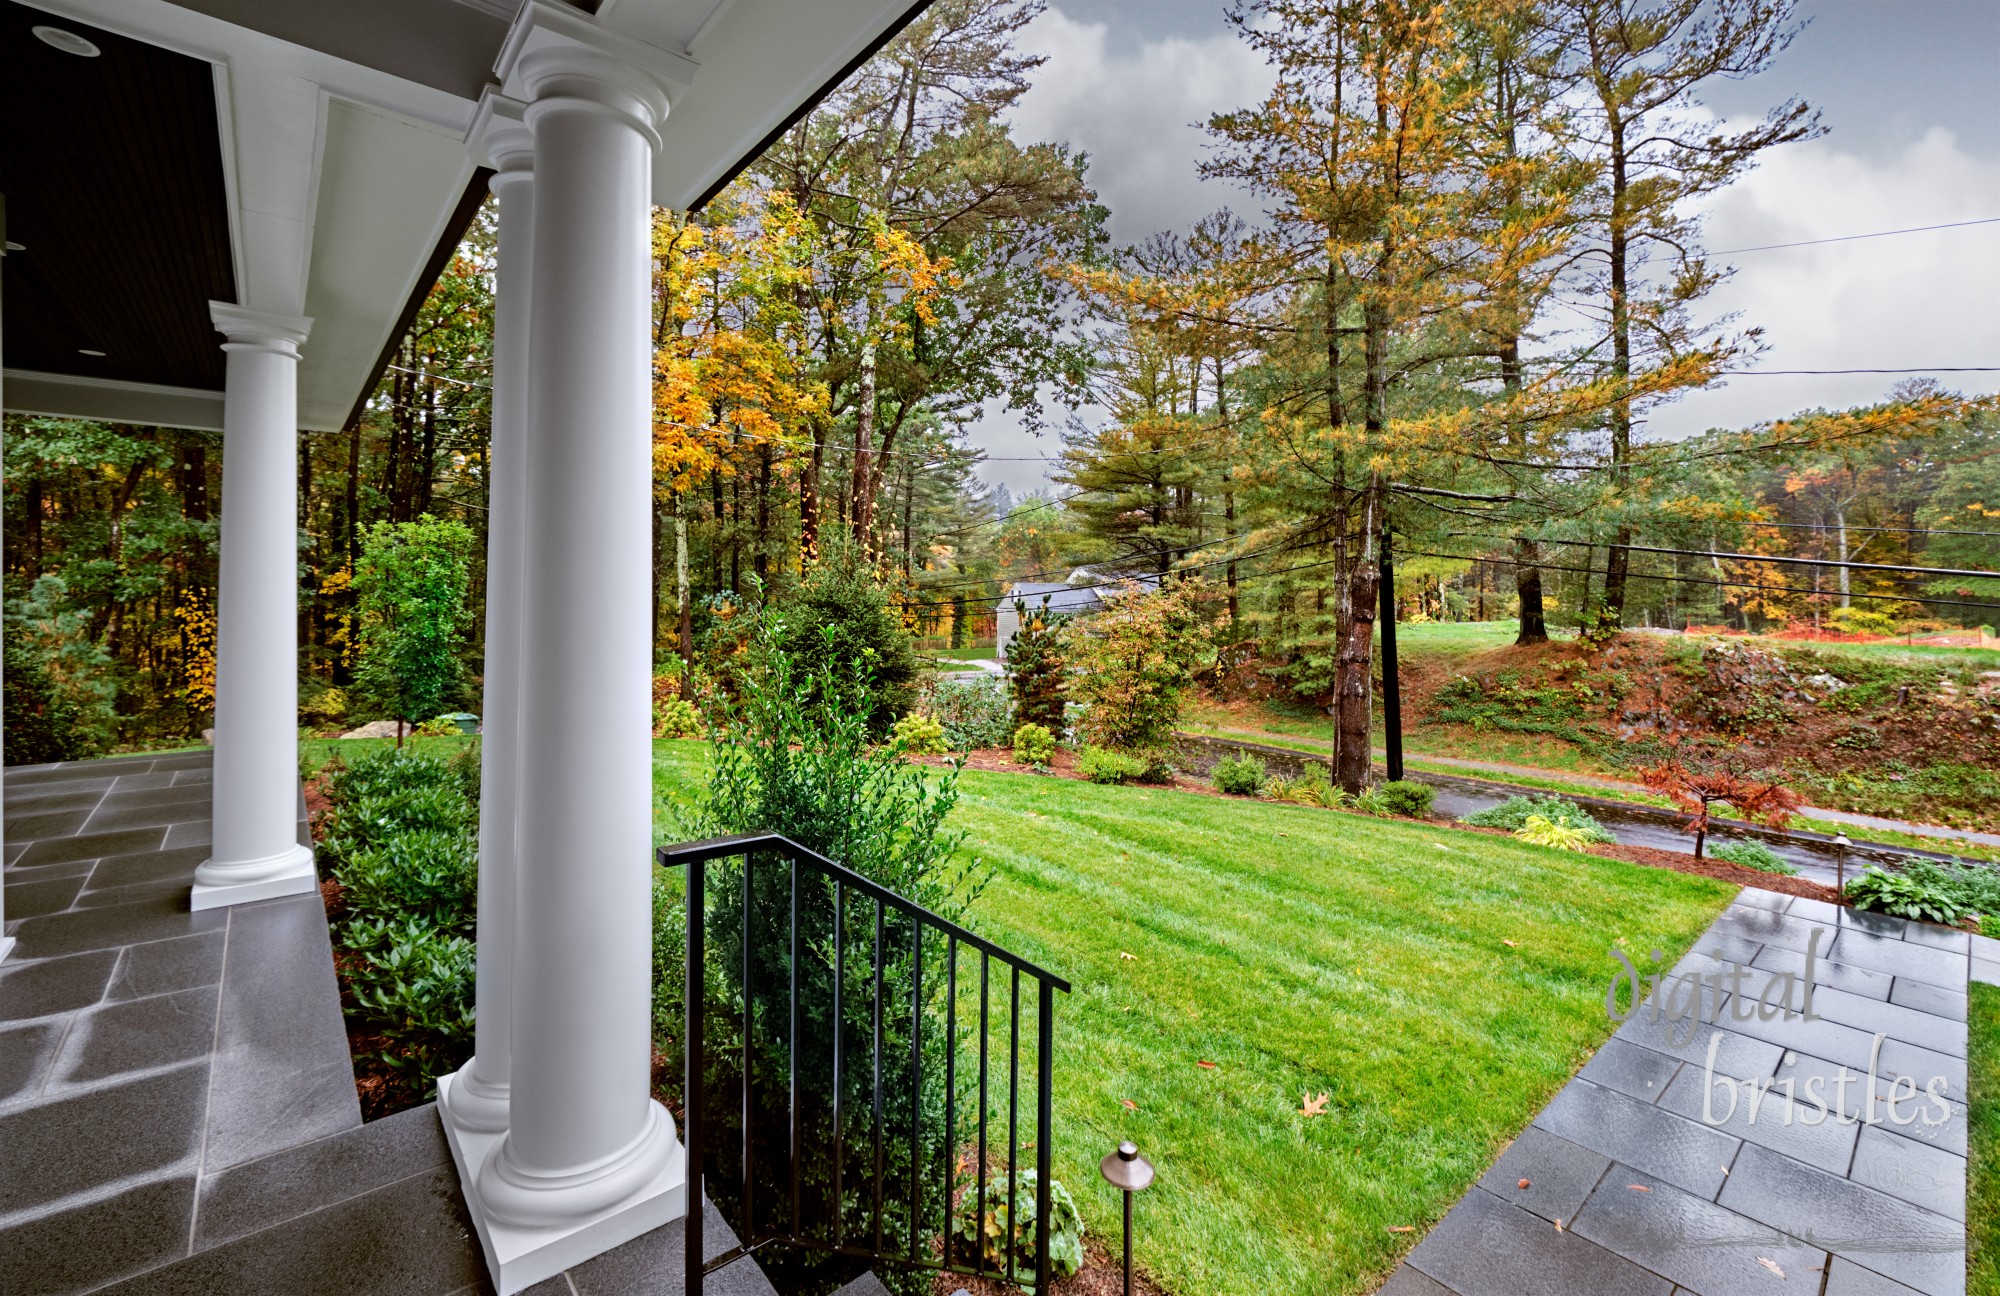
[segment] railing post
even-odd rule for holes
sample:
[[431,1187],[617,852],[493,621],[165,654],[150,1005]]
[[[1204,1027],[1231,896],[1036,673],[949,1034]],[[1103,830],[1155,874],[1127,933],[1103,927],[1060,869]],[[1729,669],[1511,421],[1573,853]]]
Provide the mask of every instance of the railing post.
[[1049,1231],[1049,1212],[1051,1207],[1052,1079],[1052,1056],[1053,988],[1047,981],[1037,978],[1039,989],[1038,1034],[1038,1095],[1036,1267],[1036,1296],[1046,1296],[1050,1282]]
[[687,1193],[685,1232],[685,1296],[703,1296],[704,1141],[703,1137],[705,1004],[703,971],[705,960],[705,862],[696,856],[688,861],[686,892],[686,975],[684,1013],[684,1129]]

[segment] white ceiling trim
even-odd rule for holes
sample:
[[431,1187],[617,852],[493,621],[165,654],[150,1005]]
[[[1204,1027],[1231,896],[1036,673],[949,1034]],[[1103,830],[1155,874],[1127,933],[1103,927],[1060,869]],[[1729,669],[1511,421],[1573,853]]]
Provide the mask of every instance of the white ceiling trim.
[[223,428],[223,392],[10,369],[0,374],[4,386],[5,410],[12,413],[219,431]]

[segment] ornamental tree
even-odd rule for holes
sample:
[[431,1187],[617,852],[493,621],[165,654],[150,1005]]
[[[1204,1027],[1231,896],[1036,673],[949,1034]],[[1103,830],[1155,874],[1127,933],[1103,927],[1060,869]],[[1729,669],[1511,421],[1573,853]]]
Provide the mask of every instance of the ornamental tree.
[[462,683],[463,671],[458,654],[470,615],[466,597],[475,536],[464,524],[427,515],[408,523],[378,523],[368,532],[354,578],[360,658],[355,680],[362,693],[400,722],[414,724],[433,718],[443,711]]
[[1067,633],[1075,674],[1069,683],[1073,693],[1088,706],[1081,725],[1089,740],[1110,747],[1147,753],[1162,752],[1170,745],[1186,694],[1201,667],[1212,658],[1213,645],[1203,606],[1209,591],[1196,577],[1183,577],[1156,591],[1132,585],[1106,599],[1103,610],[1076,622]]
[[1669,797],[1688,817],[1682,829],[1695,834],[1695,858],[1703,858],[1705,838],[1717,806],[1726,804],[1745,820],[1782,829],[1803,802],[1798,794],[1778,783],[1759,780],[1728,764],[1712,765],[1678,755],[1639,774],[1645,787]]

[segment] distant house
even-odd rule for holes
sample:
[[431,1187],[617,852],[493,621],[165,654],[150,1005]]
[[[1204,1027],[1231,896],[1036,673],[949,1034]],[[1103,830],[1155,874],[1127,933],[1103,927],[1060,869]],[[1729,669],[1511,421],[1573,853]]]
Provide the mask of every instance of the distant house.
[[1032,614],[1040,610],[1046,597],[1048,610],[1052,615],[1067,616],[1091,613],[1103,606],[1103,596],[1115,592],[1128,579],[1149,590],[1158,584],[1157,576],[1137,576],[1126,578],[1104,577],[1080,567],[1063,583],[1016,582],[1005,588],[997,611],[995,657],[1004,661],[1007,646],[1019,628],[1019,616],[1014,608],[1017,600]]

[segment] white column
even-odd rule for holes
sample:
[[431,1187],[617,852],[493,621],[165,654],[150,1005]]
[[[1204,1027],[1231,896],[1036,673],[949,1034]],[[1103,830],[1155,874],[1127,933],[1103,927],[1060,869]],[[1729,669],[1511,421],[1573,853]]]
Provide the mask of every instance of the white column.
[[196,910],[311,891],[317,886],[311,848],[296,840],[299,809],[297,738],[297,363],[311,320],[211,302],[211,316],[227,339],[223,474],[216,651],[213,835],[210,858],[197,869],[190,904]]
[[521,118],[521,106],[489,92],[483,99],[474,133],[495,173],[489,186],[499,205],[489,497],[485,651],[482,707],[475,1055],[460,1071],[439,1081],[439,1107],[463,1179],[488,1150],[480,1136],[498,1135],[507,1128],[512,1054],[512,978],[518,891],[517,854],[523,565],[528,546],[525,529],[528,369],[533,200],[532,137]]
[[500,1296],[681,1216],[686,1208],[684,1156],[669,1115],[650,1096],[651,655],[651,481],[650,242],[651,167],[667,105],[660,77],[645,66],[654,51],[603,32],[571,9],[531,2],[501,58],[508,91],[524,99],[534,155],[525,511],[518,850],[518,924],[510,983],[513,1006],[509,1123],[472,1176],[468,1197]]

